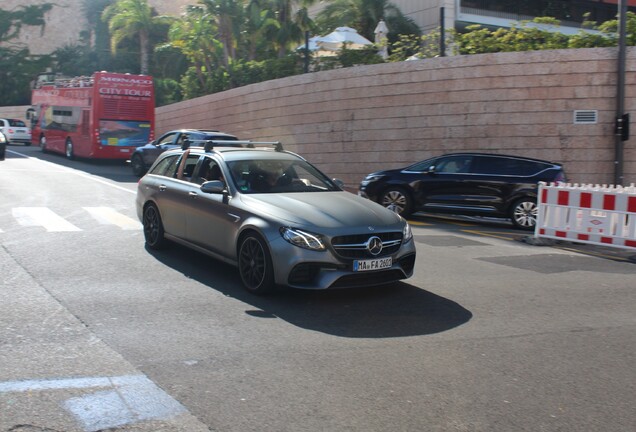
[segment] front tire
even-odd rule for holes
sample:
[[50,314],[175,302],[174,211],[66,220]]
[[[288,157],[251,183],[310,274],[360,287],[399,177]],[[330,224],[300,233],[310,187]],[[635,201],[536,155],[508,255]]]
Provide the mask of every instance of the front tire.
[[134,176],[141,177],[145,174],[146,171],[145,166],[141,157],[141,156],[137,155],[133,155],[132,159],[131,160],[131,165]]
[[165,247],[167,241],[164,235],[165,233],[160,214],[158,208],[153,204],[149,204],[144,208],[143,217],[143,229],[146,245],[153,250],[159,250]]
[[413,211],[413,200],[408,192],[402,188],[398,187],[391,187],[382,192],[379,201],[381,205],[405,218],[409,216]]
[[527,230],[531,230],[535,229],[538,213],[538,207],[535,199],[529,197],[525,197],[516,201],[511,208],[510,213],[510,217],[513,224],[516,228]]
[[258,236],[254,234],[249,234],[242,239],[239,247],[238,256],[238,266],[241,279],[246,289],[252,293],[257,294],[264,294],[272,291],[274,287],[274,276],[272,260],[267,246],[263,240]]
[[75,158],[74,154],[74,150],[72,140],[69,138],[67,138],[65,146],[65,153],[66,157],[70,160],[72,160]]

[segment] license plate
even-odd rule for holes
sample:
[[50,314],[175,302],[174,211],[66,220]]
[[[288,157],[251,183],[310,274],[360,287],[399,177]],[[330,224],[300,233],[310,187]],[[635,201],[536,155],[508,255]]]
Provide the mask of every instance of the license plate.
[[385,258],[366,260],[355,260],[353,263],[353,271],[356,272],[368,271],[379,270],[389,268],[392,266],[392,259],[392,257]]

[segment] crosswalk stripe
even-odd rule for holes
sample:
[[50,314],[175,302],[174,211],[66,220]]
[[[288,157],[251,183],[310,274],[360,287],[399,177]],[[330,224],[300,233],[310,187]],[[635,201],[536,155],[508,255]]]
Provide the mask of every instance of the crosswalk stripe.
[[111,208],[107,207],[83,207],[89,214],[101,224],[106,225],[115,225],[125,230],[138,230],[142,228],[142,226],[140,222],[122,214]]
[[63,218],[59,216],[51,210],[45,207],[21,207],[12,209],[12,214],[21,226],[40,226],[44,228],[49,232],[62,232],[81,231],[81,229],[70,223]]

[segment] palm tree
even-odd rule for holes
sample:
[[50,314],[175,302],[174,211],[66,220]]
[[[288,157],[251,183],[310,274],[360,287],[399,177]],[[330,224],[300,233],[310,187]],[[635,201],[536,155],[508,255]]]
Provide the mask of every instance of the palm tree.
[[148,5],[147,0],[118,0],[117,2],[107,7],[102,14],[102,19],[107,22],[111,35],[111,50],[115,53],[117,48],[124,40],[138,37],[140,50],[140,70],[141,74],[147,74],[148,72],[150,45],[150,36],[154,27],[160,24],[164,24],[172,20],[172,18],[161,16],[157,16],[155,11]]
[[362,35],[370,40],[374,40],[374,30],[380,20],[384,19],[390,31],[390,37],[399,34],[421,34],[419,27],[409,18],[403,15],[399,8],[388,0],[330,0],[329,4],[317,15],[316,22],[323,30],[328,31],[340,26],[347,26],[355,28]]
[[278,27],[274,38],[278,51],[278,56],[283,58],[291,44],[302,41],[305,31],[309,30],[313,27],[313,23],[308,15],[307,7],[315,3],[315,0],[269,0],[276,19],[278,22]]
[[222,43],[216,38],[217,32],[216,27],[210,24],[212,19],[205,9],[199,6],[188,6],[186,13],[183,18],[173,23],[168,34],[170,40],[166,45],[180,50],[188,59],[194,67],[199,83],[202,87],[205,85],[206,79],[205,74],[215,69],[216,65],[223,62],[224,49]]
[[243,20],[245,0],[199,0],[199,4],[204,6],[216,27],[218,34],[217,38],[223,45],[224,53],[223,62],[226,67],[229,65],[232,59],[236,58],[236,50]]

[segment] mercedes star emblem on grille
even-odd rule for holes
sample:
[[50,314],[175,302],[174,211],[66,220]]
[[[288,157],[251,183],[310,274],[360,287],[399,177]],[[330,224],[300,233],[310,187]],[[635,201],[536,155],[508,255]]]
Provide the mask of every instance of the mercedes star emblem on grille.
[[375,236],[369,238],[366,245],[368,250],[371,255],[378,255],[382,250],[383,246],[382,241],[379,237]]

